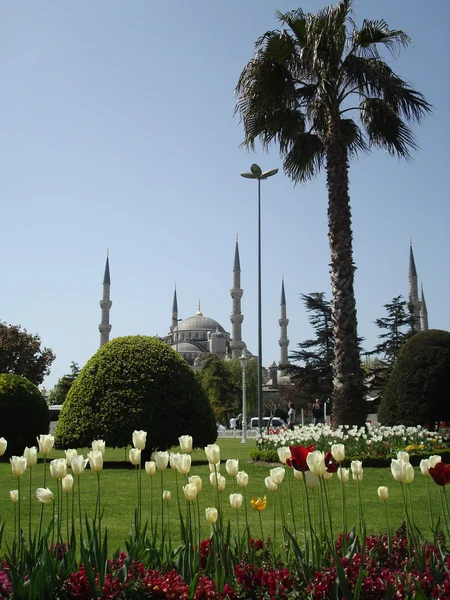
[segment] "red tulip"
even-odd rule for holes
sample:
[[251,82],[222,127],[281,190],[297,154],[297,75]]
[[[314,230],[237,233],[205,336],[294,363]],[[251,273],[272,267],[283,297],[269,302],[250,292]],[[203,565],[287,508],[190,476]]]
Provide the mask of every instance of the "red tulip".
[[331,451],[329,451],[325,453],[325,455],[324,459],[326,467],[326,471],[329,473],[336,473],[338,469],[338,465],[335,461],[334,463]]
[[433,479],[438,485],[443,486],[447,485],[450,481],[450,465],[443,462],[438,462],[435,466],[429,469],[429,473]]
[[295,469],[295,470],[304,472],[309,470],[306,460],[307,455],[315,450],[315,446],[311,445],[310,447],[296,446],[290,446],[291,458],[286,458],[286,465]]

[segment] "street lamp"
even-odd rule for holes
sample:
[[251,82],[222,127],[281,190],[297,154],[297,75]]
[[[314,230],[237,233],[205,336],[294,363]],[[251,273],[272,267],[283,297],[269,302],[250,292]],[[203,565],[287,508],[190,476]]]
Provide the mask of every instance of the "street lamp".
[[247,443],[247,420],[246,397],[246,370],[248,363],[248,357],[246,354],[244,349],[242,354],[239,359],[242,370],[242,439],[241,443]]
[[261,297],[261,187],[260,185],[261,181],[269,178],[277,173],[279,169],[272,169],[263,173],[258,164],[252,164],[249,172],[240,173],[242,177],[250,179],[256,179],[258,182],[258,374],[257,381],[258,403],[258,423],[260,436],[262,433],[263,405],[262,394],[262,320]]

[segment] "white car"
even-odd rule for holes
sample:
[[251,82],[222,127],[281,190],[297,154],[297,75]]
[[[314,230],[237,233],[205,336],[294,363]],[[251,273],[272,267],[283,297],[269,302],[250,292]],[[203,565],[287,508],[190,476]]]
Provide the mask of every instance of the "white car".
[[[282,419],[278,417],[263,417],[262,422],[263,429],[267,429],[268,425],[272,429],[283,428],[287,428],[286,422]],[[259,429],[259,417],[252,417],[250,423],[250,429]],[[269,424],[270,421],[270,426]]]

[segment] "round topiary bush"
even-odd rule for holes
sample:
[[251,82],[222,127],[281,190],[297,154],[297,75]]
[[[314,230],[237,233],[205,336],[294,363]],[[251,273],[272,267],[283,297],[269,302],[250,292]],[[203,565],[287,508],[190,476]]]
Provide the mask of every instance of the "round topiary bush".
[[131,444],[133,430],[147,430],[147,449],[166,449],[178,444],[178,436],[185,434],[192,435],[195,446],[199,447],[214,442],[217,436],[217,431],[213,412],[206,395],[189,365],[165,343],[156,338],[141,336],[130,336],[114,339],[100,348],[84,367],[73,384],[63,405],[55,432],[55,443],[58,448],[89,446],[94,439],[103,439],[110,447],[124,447]]
[[392,425],[403,424],[407,426],[424,425],[432,425],[440,421],[450,422],[450,332],[438,330],[428,330],[414,335],[403,347],[400,352],[390,377],[378,410],[378,419],[384,425]]
[[5,459],[15,455],[22,455],[25,447],[36,445],[37,435],[49,433],[49,412],[46,402],[36,386],[23,376],[10,374],[0,374],[0,437],[4,437],[8,443],[7,449],[4,455]]

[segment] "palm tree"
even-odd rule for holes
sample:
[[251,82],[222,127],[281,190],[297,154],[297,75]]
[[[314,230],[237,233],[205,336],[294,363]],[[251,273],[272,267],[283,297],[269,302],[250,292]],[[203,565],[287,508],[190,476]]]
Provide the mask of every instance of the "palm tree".
[[284,14],[276,12],[283,28],[266,33],[255,42],[255,54],[242,71],[236,89],[238,98],[236,107],[244,126],[245,137],[243,145],[253,150],[258,138],[265,150],[273,143],[278,144],[285,173],[296,183],[312,179],[324,166],[327,176],[329,239],[331,254],[332,308],[334,351],[333,421],[337,424],[363,424],[365,419],[364,391],[358,347],[356,310],[354,292],[354,271],[348,173],[350,157],[376,146],[383,148],[390,154],[408,158],[416,145],[409,123],[419,122],[432,108],[422,94],[414,90],[391,69],[379,53],[383,46],[392,54],[411,43],[409,37],[402,31],[390,29],[385,21],[364,21],[359,29],[352,20],[352,0],[343,0],[335,6],[326,8],[316,14],[306,14],[300,9]]

